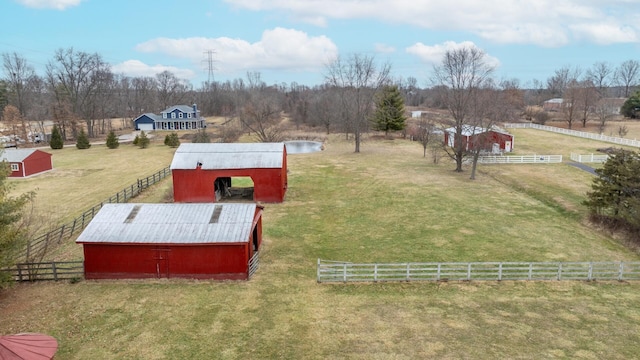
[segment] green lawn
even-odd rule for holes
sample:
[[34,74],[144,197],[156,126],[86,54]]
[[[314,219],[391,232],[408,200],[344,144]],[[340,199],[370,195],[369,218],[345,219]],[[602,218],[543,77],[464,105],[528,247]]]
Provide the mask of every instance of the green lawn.
[[[407,359],[426,358],[449,359],[538,359],[542,358],[629,359],[640,354],[640,284],[610,282],[508,282],[355,284],[316,284],[315,265],[317,258],[358,262],[435,261],[539,261],[640,260],[640,256],[585,224],[582,202],[592,176],[568,165],[480,165],[477,181],[469,180],[469,172],[458,174],[446,158],[437,165],[422,157],[421,145],[401,140],[363,142],[360,155],[340,137],[331,137],[324,152],[289,156],[289,190],[283,204],[265,204],[263,244],[260,269],[249,282],[224,282],[180,280],[104,281],[22,284],[0,293],[0,334],[34,331],[55,335],[61,346],[55,359],[275,359]],[[535,148],[549,133],[523,131],[516,134],[516,146]],[[163,201],[172,186],[164,182],[137,201]]]

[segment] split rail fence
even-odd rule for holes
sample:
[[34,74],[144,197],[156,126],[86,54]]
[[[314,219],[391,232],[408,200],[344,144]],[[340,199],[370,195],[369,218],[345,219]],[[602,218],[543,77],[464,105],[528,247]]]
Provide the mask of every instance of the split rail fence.
[[317,266],[317,279],[318,283],[343,282],[368,282],[441,281],[474,281],[531,280],[584,280],[621,281],[640,280],[640,262],[437,262],[415,263],[354,263],[330,261],[318,259]]
[[38,255],[46,252],[49,248],[60,244],[65,240],[71,238],[75,233],[84,229],[105,203],[123,203],[127,202],[132,198],[138,195],[143,191],[171,174],[170,167],[167,167],[145,178],[137,180],[135,184],[130,185],[104,201],[92,207],[70,222],[56,229],[46,233],[28,241],[25,246],[8,255],[9,262],[15,263],[22,262],[28,262],[32,259],[40,257]]
[[581,163],[603,163],[607,161],[609,157],[609,155],[601,154],[592,154],[584,155],[571,153],[570,158],[573,161]]
[[478,159],[478,163],[487,164],[524,164],[547,163],[562,163],[562,155],[523,155],[521,156],[480,156]]
[[640,142],[636,139],[627,139],[586,132],[560,128],[551,126],[529,123],[508,123],[504,124],[504,128],[529,128],[553,132],[572,136],[590,139],[607,142],[636,147],[640,147]]
[[21,282],[28,281],[36,281],[51,280],[55,281],[64,280],[74,280],[84,278],[84,270],[83,261],[68,261],[66,262],[50,262],[28,263],[22,263],[16,264],[9,268],[4,269],[0,269],[0,272],[5,272],[15,281]]

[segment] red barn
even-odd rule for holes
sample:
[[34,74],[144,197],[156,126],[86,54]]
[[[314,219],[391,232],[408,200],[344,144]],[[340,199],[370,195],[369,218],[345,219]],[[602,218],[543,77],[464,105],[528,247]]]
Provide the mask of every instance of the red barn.
[[253,267],[249,263],[256,263],[262,239],[262,206],[250,203],[196,204],[105,204],[75,242],[83,245],[85,279],[161,278],[181,278],[247,280]]
[[26,177],[46,171],[52,170],[52,154],[36,149],[5,149],[0,156],[0,161],[6,161],[9,163],[11,171],[9,177]]
[[[469,125],[463,125],[462,132],[462,147],[466,151],[476,148],[494,153],[508,152],[512,152],[514,147],[514,136],[495,126],[488,129]],[[456,128],[452,127],[444,130],[444,140],[445,144],[451,147],[458,144],[455,143]]]
[[256,201],[277,203],[283,202],[287,188],[287,153],[284,143],[191,143],[180,145],[176,151],[170,167],[172,171],[174,202],[215,202],[226,196],[233,194],[233,189],[232,178],[249,178],[253,184],[252,193],[252,200]]

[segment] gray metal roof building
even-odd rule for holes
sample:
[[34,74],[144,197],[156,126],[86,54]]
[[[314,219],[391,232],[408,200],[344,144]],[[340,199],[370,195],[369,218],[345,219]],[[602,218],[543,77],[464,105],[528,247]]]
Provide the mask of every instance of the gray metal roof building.
[[257,205],[252,203],[196,204],[143,204],[126,203],[122,204],[105,204],[78,238],[77,243],[174,244],[202,244],[247,242],[250,237]]
[[283,168],[283,154],[286,149],[284,143],[186,143],[180,145],[176,151],[171,166],[171,170],[178,169],[195,169],[200,165],[201,169],[206,170],[233,169],[276,168]]

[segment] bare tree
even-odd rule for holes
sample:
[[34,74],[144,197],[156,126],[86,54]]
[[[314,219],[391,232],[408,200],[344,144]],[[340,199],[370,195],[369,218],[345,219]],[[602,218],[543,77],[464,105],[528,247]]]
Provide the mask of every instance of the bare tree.
[[579,68],[572,69],[568,66],[564,66],[560,68],[555,70],[554,75],[547,79],[547,89],[552,97],[564,97],[564,93],[568,88],[572,82],[579,78],[581,71]]
[[47,81],[51,91],[55,92],[59,104],[66,102],[69,106],[72,114],[86,122],[88,137],[94,137],[95,103],[100,94],[99,89],[100,82],[104,80],[104,74],[110,72],[109,65],[103,61],[101,56],[96,53],[75,52],[72,48],[57,50],[54,55],[54,59],[47,64]]
[[577,104],[577,110],[579,110],[581,116],[581,120],[583,127],[586,127],[586,124],[589,119],[590,114],[592,114],[596,103],[600,97],[598,90],[590,80],[584,80],[578,83]]
[[[422,116],[415,126],[410,130],[413,140],[420,142],[423,148],[423,157],[426,157],[426,153],[428,148],[432,145],[439,140],[436,132],[437,128],[435,120],[432,117]],[[438,158],[434,154],[433,158],[433,162],[437,163]]]
[[187,92],[190,88],[190,85],[184,80],[179,79],[172,73],[168,71],[164,71],[156,75],[157,95],[163,110],[172,105],[176,105],[184,101]]
[[10,54],[6,53],[2,54],[3,61],[3,65],[6,81],[8,85],[10,103],[14,104],[17,108],[22,116],[27,116],[27,107],[29,102],[28,97],[28,86],[31,80],[35,75],[34,69],[28,64],[26,59],[14,52]]
[[467,122],[481,118],[476,114],[479,92],[494,71],[494,67],[486,63],[484,52],[476,47],[463,47],[458,49],[450,50],[446,52],[440,65],[434,67],[434,73],[432,81],[438,86],[440,100],[447,109],[453,119],[455,132],[453,141],[447,152],[456,162],[456,171],[461,173],[463,162],[466,152],[463,142],[463,129],[467,126]]
[[369,118],[373,111],[374,98],[379,89],[388,82],[391,66],[388,62],[377,68],[373,57],[355,54],[345,60],[339,58],[327,66],[326,82],[340,93],[340,102],[337,107],[341,114],[345,125],[345,131],[354,133],[355,152],[359,154],[362,133],[368,130]]
[[575,122],[579,112],[579,102],[581,89],[577,80],[573,79],[568,85],[567,88],[564,92],[562,106],[562,113],[564,118],[568,125],[568,129],[572,129],[573,123]]
[[320,126],[324,128],[327,134],[331,133],[331,129],[337,125],[340,119],[339,116],[339,112],[333,110],[334,105],[340,102],[338,91],[337,92],[325,87],[325,88],[318,90],[315,95],[311,98],[309,108],[309,121],[312,126]]
[[600,98],[594,107],[594,113],[597,118],[598,122],[598,129],[600,134],[603,134],[605,130],[608,121],[616,116],[617,110],[617,106],[614,104],[612,99],[604,98]]
[[615,74],[615,78],[617,83],[624,88],[623,96],[628,98],[632,88],[638,84],[638,79],[640,75],[640,62],[636,60],[627,60],[622,63],[616,70]]
[[614,74],[614,70],[610,64],[606,62],[596,62],[587,70],[586,75],[586,80],[591,81],[601,97],[607,97],[609,88],[611,84],[612,78]]
[[20,113],[17,107],[11,105],[7,105],[3,110],[3,119],[6,125],[10,128],[12,132],[11,137],[12,138],[14,147],[18,147],[20,143],[19,140],[27,138],[27,129],[26,122],[24,118]]
[[279,125],[282,119],[281,110],[277,98],[265,91],[254,91],[249,99],[242,108],[240,115],[240,120],[244,127],[257,135],[260,142],[278,142],[283,140],[283,131]]

